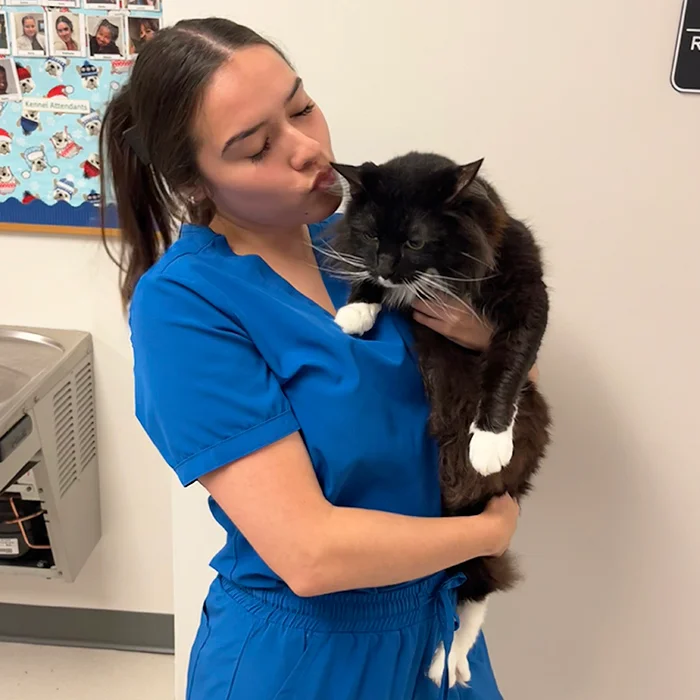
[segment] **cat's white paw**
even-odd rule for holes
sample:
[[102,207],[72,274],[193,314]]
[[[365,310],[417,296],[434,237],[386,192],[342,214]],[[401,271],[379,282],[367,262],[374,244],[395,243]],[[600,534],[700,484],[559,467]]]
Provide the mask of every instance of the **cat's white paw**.
[[[447,662],[448,668],[448,685],[450,689],[457,684],[461,685],[465,685],[471,680],[471,673],[468,661],[466,655],[453,647],[450,652]],[[439,687],[441,686],[445,665],[445,654],[444,645],[441,643],[435,653],[427,676]]]
[[506,430],[499,433],[481,430],[472,425],[470,431],[472,435],[469,447],[469,458],[473,467],[479,474],[486,476],[497,473],[510,462],[513,454],[513,429],[512,425]]
[[368,331],[373,327],[377,317],[381,308],[381,304],[373,304],[358,302],[349,304],[338,309],[336,314],[335,321],[346,334],[355,335],[362,335]]
[[444,646],[441,642],[435,653],[428,672],[428,677],[439,687],[441,686],[445,665],[445,651]]
[[467,686],[471,678],[471,672],[469,662],[467,656],[457,654],[456,671],[456,683],[463,686]]

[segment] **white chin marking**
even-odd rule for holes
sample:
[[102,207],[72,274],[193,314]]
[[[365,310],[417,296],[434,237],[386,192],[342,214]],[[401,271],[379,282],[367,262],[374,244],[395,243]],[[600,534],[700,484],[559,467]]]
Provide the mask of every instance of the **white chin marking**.
[[399,285],[391,288],[385,295],[385,301],[388,306],[393,307],[399,307],[411,305],[415,298],[415,293],[403,285]]
[[381,304],[371,304],[358,302],[349,304],[338,309],[335,319],[336,324],[347,334],[354,335],[362,335],[368,331],[373,327],[379,312],[381,308]]
[[469,459],[474,469],[482,476],[486,476],[497,473],[510,462],[513,454],[513,421],[507,430],[497,433],[489,431],[479,430],[473,423],[470,429],[472,435],[469,447]]

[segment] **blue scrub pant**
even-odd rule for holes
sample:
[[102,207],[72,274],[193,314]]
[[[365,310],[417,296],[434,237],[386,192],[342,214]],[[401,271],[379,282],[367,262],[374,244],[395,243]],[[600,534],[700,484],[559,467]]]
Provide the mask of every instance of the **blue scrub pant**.
[[440,640],[450,647],[455,626],[454,580],[440,574],[417,582],[383,590],[331,594],[314,598],[299,598],[288,590],[244,589],[221,577],[214,580],[204,605],[201,622],[191,654],[188,678],[187,700],[442,700],[502,700],[491,667],[485,642],[481,635],[469,655],[472,677],[469,687],[448,689],[444,680],[441,690],[425,676]]

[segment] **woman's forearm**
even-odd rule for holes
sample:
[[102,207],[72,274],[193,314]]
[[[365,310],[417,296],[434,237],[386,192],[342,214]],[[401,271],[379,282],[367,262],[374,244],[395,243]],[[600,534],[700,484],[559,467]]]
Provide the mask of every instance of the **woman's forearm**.
[[298,572],[293,586],[298,595],[310,596],[351,589],[384,586],[401,583],[430,575],[475,557],[491,554],[494,544],[494,533],[489,519],[482,516],[437,518],[419,518],[363,509],[332,507],[323,522],[319,523],[318,540],[314,556],[310,557],[304,570]]

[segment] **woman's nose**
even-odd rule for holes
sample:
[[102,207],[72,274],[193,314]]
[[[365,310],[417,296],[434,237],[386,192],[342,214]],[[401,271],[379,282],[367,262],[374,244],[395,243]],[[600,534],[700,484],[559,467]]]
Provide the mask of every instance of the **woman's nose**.
[[317,163],[321,155],[322,151],[321,146],[319,142],[296,131],[296,143],[290,161],[292,166],[295,170],[302,171],[307,169]]

